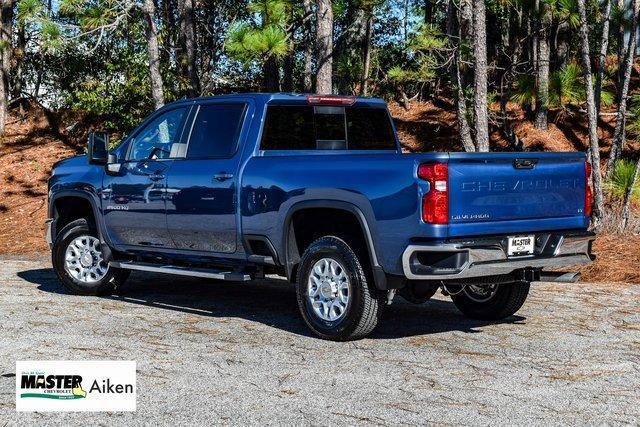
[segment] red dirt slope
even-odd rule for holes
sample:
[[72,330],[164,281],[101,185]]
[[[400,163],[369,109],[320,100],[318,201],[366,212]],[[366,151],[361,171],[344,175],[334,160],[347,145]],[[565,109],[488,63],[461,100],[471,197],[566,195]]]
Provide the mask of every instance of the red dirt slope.
[[46,218],[47,181],[53,164],[59,160],[77,153],[79,149],[64,142],[60,134],[52,130],[52,119],[45,114],[45,110],[33,104],[25,115],[21,116],[14,109],[5,133],[0,142],[0,253],[21,253],[38,252],[48,249],[44,241],[44,222]]

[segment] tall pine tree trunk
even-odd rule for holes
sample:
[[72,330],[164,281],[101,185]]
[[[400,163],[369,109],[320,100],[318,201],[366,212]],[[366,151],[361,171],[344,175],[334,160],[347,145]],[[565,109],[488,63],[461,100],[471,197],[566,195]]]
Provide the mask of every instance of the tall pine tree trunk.
[[489,151],[488,118],[487,91],[487,50],[486,27],[486,19],[485,0],[473,0],[474,56],[475,60],[474,81],[475,92],[474,99],[474,110],[476,133],[476,146],[478,151]]
[[263,67],[263,87],[266,92],[280,92],[279,74],[279,70],[278,63],[275,57],[271,56],[265,60]]
[[9,85],[11,65],[13,23],[14,7],[15,4],[13,0],[1,0],[0,7],[0,42],[2,42],[0,60],[0,133],[4,132],[8,114],[8,104],[10,93],[10,89]]
[[[617,74],[618,80],[617,80],[619,89],[621,86],[622,80],[623,68],[622,64],[624,56],[624,48],[625,24],[624,26],[626,12],[625,8],[625,4],[627,0],[617,0],[618,7],[618,11],[620,11],[620,20],[618,30],[618,38],[617,61],[618,67]],[[619,102],[620,91],[618,91],[616,101]]]
[[600,158],[599,145],[597,133],[597,120],[591,70],[588,31],[589,31],[586,11],[585,0],[577,0],[580,19],[580,30],[581,52],[583,69],[587,99],[588,129],[589,140],[592,165],[592,176],[594,191],[594,206],[592,216],[593,223],[595,231],[599,231],[602,225],[604,206]]
[[613,172],[616,160],[621,156],[624,147],[627,106],[630,78],[632,72],[637,39],[634,33],[637,29],[639,16],[640,0],[633,0],[633,15],[631,28],[635,30],[630,32],[629,40],[624,61],[622,67],[623,71],[622,78],[622,82],[619,94],[619,103],[614,134],[611,146],[610,156],[607,165],[607,171],[606,175],[608,179]]
[[434,17],[434,11],[435,1],[433,0],[424,0],[424,20],[425,24],[429,24],[433,23]]
[[174,48],[175,44],[174,39],[177,34],[182,33],[176,27],[176,23],[174,11],[175,9],[172,0],[163,0],[161,3],[161,11],[158,12],[161,17],[163,29],[166,29],[165,35],[162,39],[162,48],[160,52],[160,59],[161,63],[168,64],[175,58]]
[[146,23],[145,30],[147,42],[147,47],[149,63],[149,70],[151,86],[151,91],[154,107],[157,109],[164,105],[163,86],[162,77],[160,71],[158,39],[158,34],[155,19],[155,6],[153,0],[144,0],[143,12]]
[[196,42],[194,15],[194,0],[180,0],[179,4],[180,12],[180,27],[184,44],[183,48],[186,65],[186,76],[189,82],[188,93],[189,97],[195,97],[200,95],[200,83],[197,69]]
[[[283,61],[283,65],[282,66],[283,70],[282,89],[285,92],[293,92],[293,78],[295,62],[295,48],[292,41],[291,42],[289,51]],[[289,39],[293,41],[293,36]]]
[[458,25],[457,10],[454,0],[449,0],[447,11],[447,32],[450,45],[454,52],[454,56],[451,67],[451,80],[456,92],[455,93],[456,115],[459,130],[460,138],[466,152],[475,152],[476,150],[472,139],[470,127],[467,118],[467,110],[462,79],[460,71],[459,55],[460,45],[463,39],[461,25]]
[[603,16],[599,58],[598,63],[598,68],[596,76],[595,91],[595,97],[596,111],[599,118],[600,108],[601,110],[601,102],[602,82],[604,73],[609,40],[609,30],[612,5],[612,0],[605,0],[606,2]]
[[459,5],[459,25],[460,41],[466,40],[470,40],[473,36],[474,32],[473,23],[473,16],[474,12],[472,2],[475,0],[460,0]]
[[14,52],[15,60],[14,77],[13,79],[14,83],[12,89],[12,98],[15,99],[21,97],[24,89],[25,78],[24,71],[24,61],[26,54],[26,43],[25,24],[22,22],[18,22],[16,50]]
[[[295,38],[295,26],[291,24],[288,28],[288,41],[289,49],[283,61],[282,67],[283,71],[282,82],[282,90],[285,92],[294,92],[294,72],[295,64],[296,46],[294,42]],[[293,22],[296,18],[295,11],[291,8],[289,19]]]
[[332,68],[333,46],[333,21],[332,0],[317,0],[317,21],[316,25],[317,51],[317,61],[316,92],[319,94],[332,94]]
[[314,51],[313,46],[313,28],[311,16],[312,14],[312,0],[303,0],[303,4],[305,37],[305,44],[303,56],[303,87],[305,93],[312,93],[313,65],[313,55]]
[[363,55],[363,68],[360,87],[360,93],[363,97],[368,95],[368,82],[370,70],[371,54],[371,46],[373,35],[373,21],[374,17],[373,10],[367,10],[366,28],[362,43]]
[[544,1],[539,7],[540,24],[538,26],[538,51],[536,68],[537,68],[536,114],[535,127],[539,129],[547,130],[547,120],[549,97],[549,77],[550,55],[549,43],[550,17],[549,5]]
[[551,49],[553,59],[555,57],[555,63],[558,68],[565,68],[569,61],[571,52],[572,30],[570,24],[566,21],[557,25],[557,26],[554,38],[554,45]]
[[[41,50],[36,54],[37,61],[35,66],[37,67],[36,74],[36,80],[34,84],[33,95],[32,95],[36,100],[39,96],[40,88],[42,83],[43,77],[45,70],[45,65],[44,55]],[[45,12],[47,17],[51,17],[52,13],[52,0],[47,0]]]
[[[522,151],[522,142],[516,134],[508,115],[507,106],[509,100],[512,83],[515,76],[515,70],[520,62],[519,58],[522,53],[522,44],[523,40],[517,36],[522,28],[522,9],[518,6],[514,11],[517,18],[512,24],[510,15],[503,20],[502,32],[503,46],[508,55],[504,55],[502,66],[503,70],[500,74],[500,112],[503,132],[513,148],[518,151]],[[512,32],[516,35],[512,41],[509,36]]]

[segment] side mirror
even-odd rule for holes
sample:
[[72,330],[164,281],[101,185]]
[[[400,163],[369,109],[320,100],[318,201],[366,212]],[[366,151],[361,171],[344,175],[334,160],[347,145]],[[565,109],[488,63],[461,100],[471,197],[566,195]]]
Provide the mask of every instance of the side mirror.
[[90,164],[96,164],[103,165],[107,164],[108,160],[108,152],[109,138],[107,133],[103,132],[91,132],[89,135],[88,142],[87,157]]
[[118,174],[120,171],[121,165],[122,164],[118,163],[118,159],[116,155],[114,154],[108,154],[106,168],[107,174],[112,175]]

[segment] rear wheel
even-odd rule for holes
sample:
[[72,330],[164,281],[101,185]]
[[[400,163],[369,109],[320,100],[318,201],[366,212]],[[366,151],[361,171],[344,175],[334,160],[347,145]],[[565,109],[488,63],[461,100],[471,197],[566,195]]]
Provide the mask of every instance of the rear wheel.
[[349,245],[339,237],[325,236],[313,242],[306,250],[299,265],[296,287],[298,305],[305,322],[314,333],[325,339],[340,341],[362,338],[371,332],[377,325],[383,302],[373,284],[369,279],[359,259]]
[[530,282],[515,282],[513,283],[490,284],[492,283],[467,285],[455,292],[450,292],[452,300],[458,309],[465,315],[472,318],[486,320],[498,320],[506,318],[516,313],[522,306],[526,300],[530,287]]
[[66,288],[73,293],[83,295],[103,295],[111,293],[127,279],[129,272],[109,266],[107,261],[103,257],[102,251],[96,230],[90,226],[86,219],[78,219],[65,226],[58,234],[53,246],[52,255],[52,263],[55,271]]

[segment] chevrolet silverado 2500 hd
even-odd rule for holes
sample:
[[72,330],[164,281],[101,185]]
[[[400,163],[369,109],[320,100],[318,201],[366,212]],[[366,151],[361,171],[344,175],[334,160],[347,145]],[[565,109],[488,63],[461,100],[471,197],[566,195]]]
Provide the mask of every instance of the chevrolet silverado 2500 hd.
[[295,285],[300,313],[312,331],[323,338],[341,340],[360,338],[371,332],[377,324],[383,304],[390,303],[397,291],[410,302],[423,303],[440,288],[467,317],[497,320],[513,315],[525,302],[532,280],[576,281],[578,273],[557,273],[552,270],[591,262],[592,234],[588,230],[591,209],[590,166],[583,153],[443,153],[403,154],[385,103],[378,99],[331,96],[280,94],[245,94],[176,101],[156,111],[117,146],[109,150],[107,134],[91,133],[86,155],[65,159],[54,166],[49,183],[49,215],[47,235],[57,276],[71,292],[93,295],[109,293],[124,283],[130,270],[137,270],[245,282],[272,272],[285,276]]

